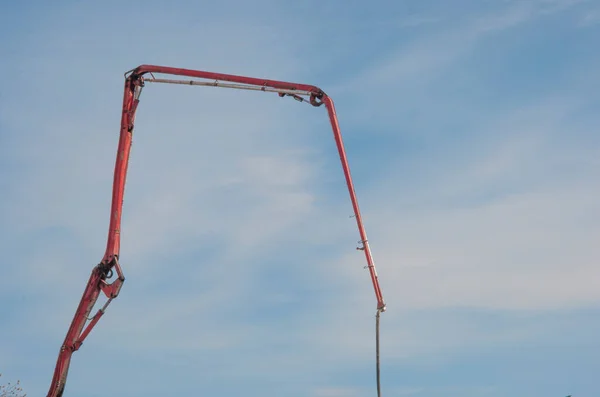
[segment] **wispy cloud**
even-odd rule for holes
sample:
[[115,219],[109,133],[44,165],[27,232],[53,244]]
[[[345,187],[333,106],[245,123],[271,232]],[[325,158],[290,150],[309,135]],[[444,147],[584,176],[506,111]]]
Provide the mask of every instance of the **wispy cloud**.
[[582,18],[581,19],[581,25],[585,27],[589,27],[597,24],[600,23],[600,9],[593,9],[584,13]]

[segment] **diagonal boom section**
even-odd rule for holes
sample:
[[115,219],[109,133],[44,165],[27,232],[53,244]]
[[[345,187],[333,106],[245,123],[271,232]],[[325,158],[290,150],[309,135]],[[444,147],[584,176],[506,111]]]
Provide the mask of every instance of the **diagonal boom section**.
[[334,104],[332,99],[325,95],[323,101],[327,109],[335,140],[342,166],[347,186],[351,200],[357,225],[363,246],[360,249],[364,252],[374,289],[377,301],[377,310],[382,312],[386,310],[386,305],[383,298],[373,257],[371,251],[359,206],[349,165]]

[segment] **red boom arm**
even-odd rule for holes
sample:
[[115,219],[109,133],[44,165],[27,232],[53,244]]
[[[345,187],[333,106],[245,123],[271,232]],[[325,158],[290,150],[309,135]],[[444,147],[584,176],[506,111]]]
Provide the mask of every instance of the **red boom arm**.
[[[322,90],[315,86],[194,70],[148,65],[142,65],[126,73],[121,121],[120,134],[114,174],[111,214],[106,251],[102,260],[93,270],[62,346],[60,350],[48,397],[59,397],[63,394],[71,358],[74,351],[78,350],[89,333],[99,320],[112,300],[117,297],[125,279],[119,263],[121,222],[124,191],[136,112],[141,92],[146,82],[164,82],[277,92],[281,96],[291,96],[301,101],[307,101],[314,106],[320,106],[324,104],[327,109],[359,231],[362,247],[357,248],[364,251],[376,297],[378,313],[386,309],[379,284],[377,274],[359,208],[333,102]],[[154,78],[153,73],[211,80],[214,82],[164,80]],[[93,317],[89,316],[101,292],[109,298]],[[113,268],[117,277],[110,283],[113,276]],[[145,78],[145,74],[150,74],[153,78]]]

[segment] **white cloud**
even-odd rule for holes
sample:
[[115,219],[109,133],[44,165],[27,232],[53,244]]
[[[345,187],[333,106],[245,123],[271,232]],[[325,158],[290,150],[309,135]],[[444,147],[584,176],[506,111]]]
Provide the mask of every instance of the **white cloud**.
[[600,9],[593,9],[584,13],[581,19],[580,24],[581,26],[586,27],[590,27],[600,23]]
[[[597,177],[597,147],[570,146],[561,142],[578,133],[569,128],[567,116],[576,108],[571,101],[550,100],[544,105],[538,104],[501,117],[503,121],[492,121],[476,133],[481,136],[466,144],[479,150],[460,151],[410,171],[392,164],[388,170],[381,170],[380,182],[366,194],[370,208],[366,214],[375,256],[380,268],[380,276],[392,308],[397,301],[402,308],[453,306],[476,306],[507,309],[555,308],[590,304],[600,300],[594,281],[600,275],[595,265],[600,258],[595,242],[600,232],[597,223],[600,210],[594,197],[600,193],[593,182]],[[415,177],[409,180],[393,176],[408,171]],[[419,174],[428,179],[422,184]]]
[[[375,59],[359,73],[329,90],[340,95],[347,95],[351,92],[356,92],[356,87],[368,87],[384,94],[375,97],[398,102],[409,93],[411,102],[421,101],[429,96],[431,92],[426,86],[435,81],[449,67],[458,62],[484,40],[493,38],[513,28],[517,28],[527,23],[532,23],[559,12],[568,10],[581,3],[585,3],[585,0],[534,0],[532,1],[510,1],[499,8],[497,3],[492,9],[475,13],[468,12],[456,16],[453,21],[435,25],[435,29],[425,32],[414,40],[401,41],[385,54]],[[401,90],[401,94],[396,90]]]

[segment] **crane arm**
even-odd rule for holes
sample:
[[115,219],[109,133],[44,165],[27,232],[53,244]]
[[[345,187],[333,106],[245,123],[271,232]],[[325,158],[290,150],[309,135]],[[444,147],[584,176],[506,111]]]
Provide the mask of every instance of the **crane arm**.
[[[101,262],[94,267],[59,354],[50,388],[47,397],[61,397],[64,390],[72,354],[79,349],[85,339],[104,313],[109,304],[117,297],[125,279],[119,262],[120,248],[120,233],[124,192],[136,113],[141,93],[146,82],[198,85],[253,90],[278,93],[279,97],[290,96],[299,101],[305,101],[316,107],[324,105],[327,110],[350,196],[362,244],[358,249],[363,250],[374,288],[378,312],[384,312],[386,307],[379,284],[378,278],[359,208],[337,117],[332,99],[316,86],[203,71],[152,65],[142,65],[125,73],[125,80],[119,140],[115,164],[110,218],[106,250]],[[102,291],[108,299],[92,318],[89,317]],[[155,78],[153,74],[160,74],[185,77],[194,80],[172,80]],[[210,81],[200,81],[194,79],[202,79]],[[115,271],[117,276],[112,280]]]

